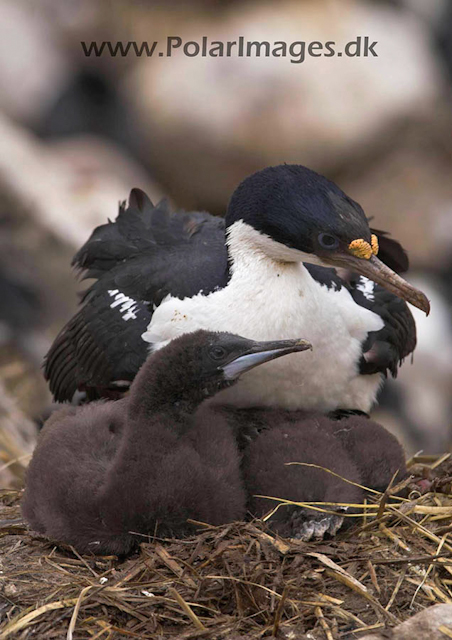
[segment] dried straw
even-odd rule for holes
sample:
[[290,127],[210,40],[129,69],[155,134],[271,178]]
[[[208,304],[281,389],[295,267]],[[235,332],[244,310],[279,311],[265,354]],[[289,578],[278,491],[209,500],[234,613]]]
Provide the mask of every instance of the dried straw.
[[[415,476],[402,485],[403,495],[395,495],[400,485],[383,494],[371,493],[366,503],[354,506],[356,513],[350,515],[351,528],[331,540],[307,543],[274,537],[265,522],[236,523],[217,528],[198,522],[199,534],[183,540],[144,541],[138,554],[122,563],[115,557],[80,556],[73,548],[57,547],[53,542],[32,534],[21,521],[19,506],[20,492],[9,490],[1,495],[0,531],[1,563],[0,584],[0,638],[27,638],[79,640],[84,639],[165,638],[225,638],[301,637],[309,632],[309,637],[335,640],[394,625],[430,605],[443,602],[452,603],[452,497],[450,493],[452,462],[450,454],[439,457],[417,457],[409,462]],[[329,512],[338,506],[330,503],[299,503],[308,508]],[[432,490],[422,496],[416,480],[430,478]],[[443,628],[444,637],[452,637],[450,630]]]

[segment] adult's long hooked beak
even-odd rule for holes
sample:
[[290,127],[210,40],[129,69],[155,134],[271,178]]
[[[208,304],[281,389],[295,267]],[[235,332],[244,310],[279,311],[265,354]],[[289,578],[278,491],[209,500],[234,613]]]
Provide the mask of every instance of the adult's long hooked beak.
[[392,293],[417,307],[423,311],[428,315],[430,311],[430,304],[425,294],[410,284],[387,266],[373,254],[369,259],[359,258],[350,254],[337,254],[327,261],[335,266],[344,267],[360,274],[379,284]]

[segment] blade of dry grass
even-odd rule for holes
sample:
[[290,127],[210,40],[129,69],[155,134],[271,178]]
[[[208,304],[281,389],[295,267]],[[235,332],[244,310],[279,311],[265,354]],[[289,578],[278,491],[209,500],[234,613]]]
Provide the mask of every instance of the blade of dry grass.
[[192,621],[199,630],[203,632],[207,631],[207,629],[199,619],[198,617],[191,608],[188,604],[177,591],[176,589],[170,587],[169,591],[175,598],[178,603],[186,614]]
[[4,640],[9,637],[14,633],[16,633],[29,625],[37,618],[47,612],[72,606],[76,604],[79,598],[71,598],[69,599],[64,599],[46,604],[25,614],[26,615],[20,614],[7,625],[0,634],[0,640]]

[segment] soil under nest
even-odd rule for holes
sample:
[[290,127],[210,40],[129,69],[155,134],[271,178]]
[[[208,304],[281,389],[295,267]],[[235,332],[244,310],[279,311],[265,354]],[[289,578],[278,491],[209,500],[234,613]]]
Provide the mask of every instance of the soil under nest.
[[308,543],[274,537],[263,522],[236,523],[220,527],[199,526],[199,535],[181,540],[156,539],[142,543],[140,553],[122,562],[115,557],[79,556],[72,548],[62,547],[29,531],[20,517],[20,491],[7,490],[1,495],[0,521],[0,638],[79,639],[168,638],[213,638],[235,640],[240,638],[347,639],[358,638],[366,631],[393,626],[428,606],[443,602],[452,603],[452,458],[447,454],[440,458],[418,457],[410,461],[411,480],[384,495],[374,494],[351,529],[340,534],[332,540]]

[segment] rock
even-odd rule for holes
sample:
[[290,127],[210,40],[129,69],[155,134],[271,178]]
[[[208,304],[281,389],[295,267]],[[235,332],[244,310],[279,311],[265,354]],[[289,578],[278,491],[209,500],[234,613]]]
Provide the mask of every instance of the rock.
[[50,25],[42,16],[39,11],[31,11],[25,5],[9,0],[4,0],[0,5],[0,85],[3,89],[0,93],[0,107],[7,113],[18,120],[32,124],[45,110],[53,98],[64,84],[66,76],[69,70],[67,61],[58,46]]
[[387,146],[369,162],[360,165],[358,161],[335,178],[345,192],[360,203],[377,228],[390,231],[394,238],[401,240],[409,255],[411,268],[421,268],[425,266],[441,269],[450,259],[452,244],[452,184],[450,178],[452,170],[452,147],[450,134],[452,123],[449,105],[434,107],[429,116],[409,124],[394,133],[393,137],[383,142]]
[[19,210],[25,210],[29,220],[63,242],[76,248],[83,244],[96,226],[116,216],[119,202],[126,199],[132,186],[139,187],[146,191],[153,200],[161,196],[159,189],[151,183],[138,164],[120,152],[118,148],[102,139],[87,136],[73,137],[63,142],[44,144],[31,134],[4,117],[0,116],[0,136],[2,143],[0,150],[0,187],[9,193]]
[[242,5],[216,19],[188,24],[179,34],[183,41],[201,41],[204,33],[209,35],[209,41],[235,41],[241,34],[246,41],[322,42],[335,41],[339,50],[361,33],[378,42],[378,57],[308,57],[298,64],[296,55],[285,57],[208,57],[186,57],[176,49],[170,59],[164,56],[139,62],[134,78],[125,86],[128,96],[133,96],[144,128],[149,132],[149,156],[153,166],[159,166],[160,176],[171,176],[174,196],[190,207],[201,198],[205,207],[215,210],[223,209],[237,180],[261,167],[280,162],[299,162],[323,171],[348,161],[358,152],[369,149],[398,122],[427,110],[441,91],[442,79],[429,43],[427,27],[411,13],[386,6],[347,0],[339,5],[309,0],[299,4],[286,0],[284,4]]
[[441,627],[445,627],[449,634],[452,633],[452,605],[444,604],[440,604],[428,608],[415,615],[393,629],[390,635],[379,633],[362,636],[361,640],[400,640],[443,640],[447,636],[441,631]]

